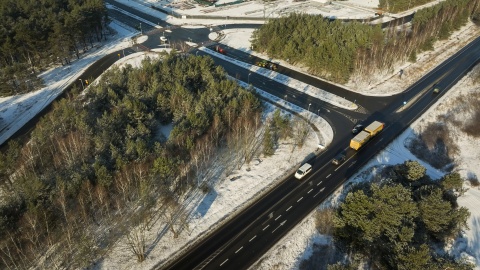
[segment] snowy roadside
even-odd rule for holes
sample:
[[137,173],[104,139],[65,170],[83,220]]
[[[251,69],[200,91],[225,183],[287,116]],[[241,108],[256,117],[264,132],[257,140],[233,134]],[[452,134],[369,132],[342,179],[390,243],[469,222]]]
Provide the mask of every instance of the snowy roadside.
[[313,86],[307,84],[302,82],[295,79],[271,70],[253,65],[243,62],[237,60],[214,51],[205,47],[200,47],[199,50],[215,56],[222,59],[244,68],[252,72],[259,74],[277,82],[288,86],[306,94],[310,96],[315,97],[338,107],[350,110],[355,110],[359,107],[354,103],[347,100],[336,95]]
[[75,81],[89,79],[87,78],[80,78],[80,74],[84,72],[91,64],[109,53],[131,46],[130,38],[135,34],[124,30],[118,25],[113,22],[111,25],[113,29],[118,29],[117,34],[111,37],[108,43],[98,45],[93,48],[87,54],[82,54],[80,59],[72,61],[71,65],[65,66],[57,66],[43,72],[38,76],[43,80],[45,87],[30,93],[0,98],[0,117],[2,125],[0,128],[0,145],[4,143],[9,138],[36,115],[46,107],[57,97],[61,94],[68,85]]
[[[416,133],[420,132],[427,123],[437,121],[437,116],[444,114],[452,107],[451,101],[460,95],[468,95],[472,91],[479,91],[478,83],[473,82],[471,72],[450,89],[441,99],[425,112],[421,119],[417,120],[404,132],[346,182],[321,205],[316,209],[322,209],[326,207],[335,207],[346,194],[350,185],[363,181],[369,181],[380,167],[402,163],[407,160],[416,160],[427,169],[427,174],[433,179],[440,179],[445,173],[434,168],[429,164],[415,157],[405,146],[405,142]],[[313,249],[323,246],[328,251],[332,249],[332,244],[329,236],[319,234],[316,229],[314,213],[311,213],[281,240],[251,268],[258,269],[298,269],[301,261],[309,258]],[[446,252],[458,259],[465,258],[475,264],[475,269],[480,270],[480,207],[480,188],[471,186],[468,181],[463,184],[467,190],[464,195],[458,198],[459,205],[467,207],[471,214],[468,221],[469,229],[456,239],[446,248]],[[480,176],[480,168],[477,163],[480,158],[480,146],[477,139],[461,134],[456,134],[459,147],[458,168],[459,173],[465,178],[473,175]],[[474,68],[479,70],[480,66]]]
[[[111,252],[102,259],[101,264],[97,264],[96,269],[150,269],[159,262],[170,260],[191,245],[197,240],[230,219],[237,212],[246,207],[252,202],[263,195],[297,169],[307,156],[312,156],[318,149],[319,139],[323,141],[332,141],[333,132],[323,119],[295,106],[288,107],[319,124],[318,128],[330,137],[320,138],[311,130],[302,149],[287,140],[280,143],[273,156],[269,157],[257,156],[251,164],[246,164],[230,172],[225,172],[223,164],[231,158],[231,153],[225,153],[217,155],[207,175],[217,179],[209,184],[209,190],[206,194],[199,190],[192,193],[183,207],[189,215],[185,230],[176,239],[168,230],[167,222],[160,219],[146,234],[146,243],[149,254],[144,262],[138,264],[133,254],[127,248],[126,238],[123,238],[112,247]],[[276,108],[273,104],[266,103],[265,118],[271,117]],[[278,103],[284,106],[290,106],[275,97],[265,94],[264,97],[272,100],[272,103]],[[131,61],[139,62],[139,60],[131,59]],[[264,92],[257,88],[258,93]]]

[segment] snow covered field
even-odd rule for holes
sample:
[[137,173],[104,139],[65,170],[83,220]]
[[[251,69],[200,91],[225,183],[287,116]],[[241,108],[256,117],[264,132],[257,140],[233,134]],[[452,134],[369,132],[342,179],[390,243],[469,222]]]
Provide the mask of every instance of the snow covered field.
[[[138,265],[134,256],[127,250],[125,242],[120,241],[104,259],[97,265],[97,269],[150,269],[155,263],[170,257],[179,249],[226,219],[231,212],[244,206],[247,198],[259,196],[295,169],[302,159],[316,150],[319,143],[328,144],[333,134],[323,120],[279,99],[265,94],[272,102],[296,111],[313,120],[322,132],[317,134],[312,131],[306,145],[300,149],[295,149],[287,142],[282,143],[273,157],[256,159],[249,167],[249,171],[245,166],[216,182],[208,195],[200,192],[194,195],[187,206],[192,213],[188,228],[177,239],[173,239],[171,233],[165,231],[161,223],[151,231],[147,241],[151,250],[144,263]],[[73,81],[81,79],[76,75],[102,56],[114,51],[131,45],[130,37],[135,34],[117,24],[111,23],[118,33],[109,43],[95,48],[68,67],[58,67],[42,74],[46,87],[30,94],[5,98],[0,98],[0,143],[2,143],[22,125],[57,96],[66,85]],[[370,95],[388,95],[400,92],[477,35],[478,30],[470,23],[446,42],[436,45],[436,51],[419,54],[417,63],[397,67],[389,73],[367,81],[352,80],[347,85],[351,90]],[[296,269],[301,259],[309,256],[314,244],[329,245],[330,237],[319,235],[315,230],[314,218],[308,217],[293,230],[268,253],[263,258],[257,269]],[[477,261],[477,270],[480,264],[480,211],[478,207],[480,200],[480,190],[470,187],[466,182],[465,187],[469,188],[465,195],[459,198],[459,204],[468,207],[472,214],[469,220],[470,230],[466,231],[463,238],[452,244],[452,252],[458,255],[467,254]],[[404,140],[413,134],[411,130],[403,134],[349,181],[362,181],[366,171],[372,171],[372,166],[401,163],[408,159],[417,160],[404,146]],[[459,143],[461,155],[458,159],[460,172],[464,177],[472,173],[478,176],[480,172],[478,164],[480,150],[476,140],[459,135]],[[433,121],[438,113],[445,110],[446,104],[457,95],[464,94],[477,89],[471,78],[467,77],[462,80],[419,120],[412,126],[412,130],[417,130],[428,121]],[[224,31],[225,37],[221,42],[229,46],[247,51],[251,45],[245,35],[251,35],[252,30],[240,29]],[[378,0],[350,0],[343,3],[353,6],[358,5],[357,10],[376,7]],[[151,13],[159,15],[145,5],[154,3],[169,4],[164,1],[134,1],[120,0],[131,5],[137,5]],[[212,22],[176,19],[165,16],[168,21],[180,24],[189,23],[202,23],[208,26]],[[427,168],[427,172],[433,179],[443,176],[441,172],[420,161]],[[137,63],[145,55],[133,55],[124,58],[119,64],[124,64],[127,59],[131,63]],[[343,190],[339,190],[320,207],[336,203]],[[405,69],[405,75],[402,80],[396,76],[399,69]],[[275,107],[269,106],[269,113],[273,111]],[[253,2],[249,2],[251,6],[260,4]],[[263,16],[263,4],[256,8],[262,8]],[[154,241],[159,236],[161,241]],[[287,62],[280,64],[288,66]]]
[[281,0],[270,3],[266,3],[258,1],[219,0],[216,4],[219,7],[211,6],[202,6],[193,1],[163,0],[138,0],[136,1],[147,6],[152,5],[167,10],[172,10],[183,15],[198,15],[239,17],[262,18],[268,19],[287,15],[294,12],[314,14],[318,14],[327,17],[361,19],[375,17],[375,9],[378,5],[378,0],[364,0],[354,1],[354,0],[338,2],[339,1],[317,0],[313,1],[297,2],[290,0]]

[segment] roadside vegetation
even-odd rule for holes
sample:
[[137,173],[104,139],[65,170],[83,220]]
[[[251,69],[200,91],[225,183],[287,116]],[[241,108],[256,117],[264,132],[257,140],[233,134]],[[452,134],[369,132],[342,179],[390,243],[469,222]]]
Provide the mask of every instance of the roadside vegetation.
[[[208,193],[211,187],[220,177],[251,163],[261,155],[266,158],[275,153],[281,140],[291,139],[292,148],[301,147],[310,128],[298,117],[276,111],[266,118],[263,104],[253,91],[242,88],[208,57],[198,57],[171,52],[159,54],[159,59],[146,59],[138,69],[128,65],[124,68],[112,67],[83,92],[73,89],[69,96],[54,103],[52,111],[42,118],[26,142],[10,141],[0,156],[0,269],[26,269],[35,265],[43,269],[62,268],[79,268],[91,266],[120,241],[140,263],[147,258],[150,245],[155,246],[158,239],[148,239],[146,234],[157,223],[175,238],[188,230],[189,211],[184,206],[192,194],[199,192]],[[168,136],[161,132],[167,126],[173,127]]]
[[480,0],[445,0],[433,6],[416,11],[411,27],[402,26],[383,29],[379,27],[356,22],[344,23],[337,20],[331,21],[318,15],[298,14],[292,14],[288,17],[278,18],[269,21],[253,33],[252,43],[254,50],[267,54],[273,58],[282,59],[292,64],[306,67],[310,73],[338,83],[346,83],[353,75],[365,77],[388,70],[397,64],[407,61],[415,62],[417,53],[432,49],[435,41],[448,39],[451,33],[467,23],[470,17],[475,17],[478,11]]
[[[372,178],[371,183],[361,183],[351,189],[337,209],[329,208],[316,211],[315,216],[318,233],[325,235],[334,236],[335,242],[326,246],[314,246],[312,256],[301,263],[301,269],[357,269],[363,265],[384,269],[473,269],[473,265],[460,261],[455,261],[447,255],[438,252],[467,228],[466,223],[469,214],[466,208],[457,206],[457,198],[465,192],[463,185],[467,180],[472,188],[480,186],[477,174],[468,173],[464,179],[456,170],[459,147],[455,138],[464,133],[468,139],[474,140],[480,136],[478,125],[478,111],[480,94],[473,89],[467,93],[460,95],[455,99],[442,101],[439,105],[440,113],[434,121],[423,124],[421,129],[405,142],[406,147],[416,156],[438,169],[447,173],[439,180],[430,179],[425,173],[426,169],[415,161],[407,161],[402,164],[386,167]],[[471,73],[473,82],[476,86],[480,78],[478,66]]]
[[[324,259],[311,258],[301,264],[307,269],[358,269],[359,265],[382,269],[433,269],[473,269],[473,265],[460,261],[456,261],[446,254],[439,253],[435,247],[441,248],[467,227],[468,209],[458,206],[457,199],[463,192],[462,186],[464,179],[456,172],[446,174],[442,179],[434,180],[425,174],[426,169],[416,161],[407,161],[402,164],[385,167],[373,183],[362,183],[355,186],[351,189],[337,209],[324,209],[316,213],[317,227],[320,233],[334,236],[335,246],[333,253],[326,260],[332,264],[326,267]],[[326,256],[314,251],[313,256]],[[340,254],[348,254],[347,261]]]
[[[227,77],[222,68],[215,66],[211,58],[173,54],[163,54],[161,60],[146,60],[140,68],[127,67],[108,70],[97,83],[90,85],[87,91],[75,98],[63,99],[55,103],[53,111],[41,119],[27,144],[11,141],[6,151],[0,154],[0,174],[2,197],[0,208],[0,268],[28,269],[43,253],[48,258],[42,268],[70,268],[85,267],[104,253],[117,238],[126,235],[130,249],[141,262],[146,256],[145,232],[160,218],[175,237],[183,230],[186,216],[179,211],[185,195],[190,189],[209,185],[196,180],[195,173],[203,172],[217,147],[225,147],[236,153],[237,160],[228,162],[235,167],[250,162],[253,156],[253,144],[261,145],[262,139],[253,139],[261,124],[262,104],[255,94],[242,88]],[[167,139],[160,134],[161,125],[173,123],[173,129]],[[281,136],[280,130],[272,127],[272,135]],[[275,121],[284,122],[278,115]],[[151,211],[155,207],[161,207],[159,211]]]
[[104,2],[100,0],[79,1],[57,0],[32,1],[28,0],[1,0],[0,5],[0,65],[0,96],[5,96],[23,93],[37,89],[41,83],[37,76],[40,70],[54,63],[65,65],[69,63],[72,57],[80,58],[80,53],[85,51],[92,47],[94,42],[99,41],[104,38],[108,19]]
[[[460,132],[472,139],[476,139],[480,137],[480,129],[478,124],[480,120],[480,94],[476,91],[472,91],[467,95],[462,95],[450,101],[446,107],[447,108],[445,112],[437,116],[436,120],[425,124],[421,130],[415,134],[415,136],[409,139],[406,145],[411,152],[419,158],[427,162],[437,169],[447,172],[454,171],[457,165],[455,160],[459,153],[456,136]],[[474,175],[468,179],[475,185],[478,181]],[[478,69],[475,69],[476,74],[474,80],[478,80]]]

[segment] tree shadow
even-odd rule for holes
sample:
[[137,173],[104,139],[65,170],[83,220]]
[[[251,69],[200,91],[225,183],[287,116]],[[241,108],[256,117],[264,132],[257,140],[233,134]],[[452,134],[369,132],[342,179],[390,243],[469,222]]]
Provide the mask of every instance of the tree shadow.
[[202,217],[204,217],[217,197],[218,194],[217,193],[214,189],[211,189],[209,193],[205,196],[198,206],[196,212]]

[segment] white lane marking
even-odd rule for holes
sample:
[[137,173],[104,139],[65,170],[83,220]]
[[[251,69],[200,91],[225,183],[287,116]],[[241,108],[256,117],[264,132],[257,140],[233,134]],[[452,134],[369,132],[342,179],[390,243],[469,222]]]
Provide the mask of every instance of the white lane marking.
[[221,266],[226,263],[229,259],[226,259],[225,261],[220,264],[220,266]]
[[330,173],[328,176],[325,177],[328,178],[332,175]]
[[239,252],[239,251],[243,249],[243,246],[239,248],[235,253],[235,254]]
[[314,190],[312,189],[311,189],[306,193],[308,194],[312,191]]
[[281,217],[281,215],[279,215],[276,219],[275,217],[275,221]]
[[322,192],[325,188],[326,187],[322,188],[319,192]]
[[267,226],[263,228],[263,231],[267,229],[269,226],[268,224]]
[[250,242],[256,238],[256,235],[252,237],[249,241]]
[[298,201],[297,199],[297,203],[303,199],[303,197],[301,197]]
[[320,191],[316,193],[313,197],[316,197],[320,192]]
[[284,220],[284,221],[280,223],[280,225],[275,228],[272,232],[273,233],[279,228],[285,224],[287,220]]
[[291,205],[290,207],[285,210],[288,211],[293,207]]
[[324,181],[320,181],[317,185],[318,186]]

